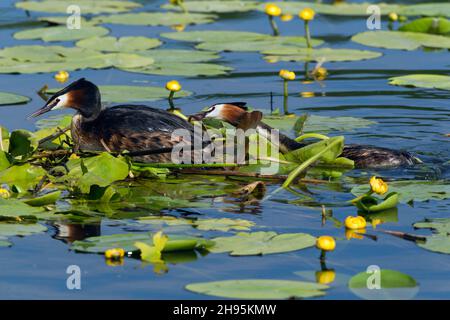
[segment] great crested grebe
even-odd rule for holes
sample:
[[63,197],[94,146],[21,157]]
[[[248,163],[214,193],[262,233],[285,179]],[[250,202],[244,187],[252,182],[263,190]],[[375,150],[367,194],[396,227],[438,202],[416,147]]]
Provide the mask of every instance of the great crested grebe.
[[[421,162],[418,158],[407,152],[394,150],[386,148],[366,145],[349,144],[351,145],[345,145],[341,156],[353,160],[356,168],[385,168],[403,166],[410,166]],[[248,125],[255,127],[261,134],[274,129],[261,121],[262,113],[258,111],[248,112],[244,102],[234,102],[232,103],[222,103],[213,105],[205,111],[192,116],[192,119],[199,121],[205,118],[215,118],[227,122],[233,126],[240,127],[245,130]],[[279,144],[280,152],[284,153],[306,146],[306,144],[297,142],[283,134],[279,132]]]
[[[130,152],[158,149],[171,148],[181,140],[172,139],[172,133],[177,129],[186,129],[193,139],[195,135],[194,126],[187,121],[169,112],[142,105],[120,105],[108,108],[102,108],[100,92],[96,85],[82,78],[72,83],[52,96],[42,108],[33,113],[29,117],[36,117],[50,111],[65,108],[70,108],[77,111],[71,122],[71,133],[75,146],[75,150],[96,151],[121,152],[126,150]],[[167,152],[133,157],[136,161],[147,162],[171,162],[171,151]]]

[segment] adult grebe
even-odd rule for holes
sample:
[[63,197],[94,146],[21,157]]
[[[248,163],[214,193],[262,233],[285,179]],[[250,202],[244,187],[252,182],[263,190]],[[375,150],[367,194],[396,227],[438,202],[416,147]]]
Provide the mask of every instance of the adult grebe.
[[[36,117],[50,111],[65,108],[70,108],[77,111],[71,122],[71,133],[75,146],[75,150],[121,152],[126,150],[130,152],[158,149],[171,148],[176,144],[182,142],[178,139],[172,139],[172,133],[177,129],[186,129],[194,140],[194,126],[187,121],[169,112],[142,105],[120,105],[108,108],[102,108],[100,92],[96,85],[82,78],[72,83],[52,96],[42,108],[33,113],[30,117]],[[171,151],[162,153],[134,157],[134,160],[144,162],[171,162]]]
[[[402,166],[410,166],[421,162],[418,158],[407,152],[394,150],[386,148],[366,145],[349,144],[351,145],[345,145],[341,156],[345,157],[354,161],[356,168],[384,168]],[[261,121],[262,113],[258,111],[248,112],[244,102],[235,102],[231,103],[224,103],[213,105],[205,111],[192,116],[192,119],[199,121],[205,118],[215,118],[229,123],[234,126],[244,129],[249,125],[255,127],[261,133],[268,132],[265,130],[274,130],[269,126]],[[279,144],[280,152],[285,153],[305,146],[305,143],[299,143],[281,133],[279,135]]]

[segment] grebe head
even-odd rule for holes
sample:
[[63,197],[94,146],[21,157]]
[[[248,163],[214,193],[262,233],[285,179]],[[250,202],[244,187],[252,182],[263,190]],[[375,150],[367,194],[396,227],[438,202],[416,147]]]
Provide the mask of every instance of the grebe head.
[[244,102],[232,102],[230,103],[221,103],[215,104],[210,107],[206,110],[196,114],[189,117],[190,119],[200,121],[206,118],[213,118],[221,120],[229,123],[235,125],[239,122],[239,120],[247,111],[247,107],[245,107],[246,103]]
[[68,108],[74,109],[84,117],[87,118],[94,118],[101,112],[101,102],[100,93],[98,87],[93,83],[81,78],[54,94],[41,109],[38,110],[29,116],[29,118],[36,117],[53,110]]

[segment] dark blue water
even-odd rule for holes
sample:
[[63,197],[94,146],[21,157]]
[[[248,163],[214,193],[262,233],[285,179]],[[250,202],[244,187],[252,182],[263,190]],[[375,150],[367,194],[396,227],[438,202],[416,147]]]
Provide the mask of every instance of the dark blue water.
[[[320,270],[319,252],[313,248],[290,253],[269,255],[262,257],[230,257],[226,254],[197,255],[196,260],[179,264],[169,264],[169,273],[162,275],[155,274],[152,267],[137,260],[126,258],[123,266],[113,267],[106,265],[101,255],[74,253],[64,241],[55,239],[56,229],[50,225],[46,234],[12,239],[13,247],[0,249],[0,298],[15,299],[81,298],[85,299],[122,298],[152,299],[207,298],[184,290],[185,285],[194,282],[247,278],[305,280],[294,272]],[[290,111],[325,116],[354,116],[377,121],[375,126],[344,133],[347,142],[365,143],[412,151],[426,160],[427,170],[394,170],[382,172],[383,176],[399,178],[440,179],[449,178],[448,166],[442,165],[450,156],[449,139],[443,135],[449,133],[449,91],[396,87],[388,85],[388,77],[417,73],[429,73],[449,75],[449,51],[406,51],[369,48],[384,53],[380,58],[363,61],[324,64],[330,74],[322,84],[297,81],[290,83]],[[368,229],[368,233],[379,235],[377,242],[368,238],[345,240],[344,229],[335,228],[331,222],[322,227],[320,209],[284,203],[278,200],[295,200],[295,195],[283,190],[265,200],[239,211],[238,205],[224,203],[222,198],[216,198],[212,208],[190,210],[209,218],[226,217],[247,219],[256,222],[255,231],[268,230],[279,232],[306,232],[317,236],[325,234],[339,238],[336,250],[327,256],[327,266],[334,269],[341,278],[346,279],[374,264],[384,268],[398,270],[415,278],[419,284],[419,290],[415,298],[434,299],[449,298],[450,278],[448,274],[450,259],[448,255],[434,253],[420,248],[413,243]],[[87,70],[71,72],[71,80],[84,77],[100,85],[144,85],[163,86],[167,80],[178,79],[186,90],[193,91],[195,95],[175,101],[187,115],[214,103],[241,100],[247,101],[252,107],[269,109],[269,93],[273,91],[275,106],[282,106],[282,84],[277,75],[280,68],[291,69],[302,75],[303,63],[266,63],[258,53],[222,53],[219,62],[235,69],[230,75],[210,78],[190,78],[143,75],[115,70]],[[22,128],[33,129],[35,124],[25,119],[28,114],[44,104],[36,93],[43,85],[58,86],[52,74],[18,75],[0,74],[0,90],[29,96],[33,101],[23,105],[0,107],[0,124],[10,129]],[[328,47],[368,49],[348,40],[352,35],[366,30],[365,18],[345,18],[319,15],[312,23],[313,37],[326,39]],[[382,224],[383,229],[430,234],[426,231],[413,231],[412,224],[425,218],[448,217],[450,201],[415,202],[414,207],[399,205],[397,222]],[[263,13],[250,12],[236,15],[226,15],[212,25],[188,26],[187,30],[240,30],[262,32],[271,32]],[[143,27],[108,25],[113,36],[140,35],[156,37],[161,33],[171,31],[166,27]],[[313,185],[311,189],[321,201],[331,203],[351,199],[348,190],[335,191]],[[101,223],[101,235],[132,231],[133,220],[115,220],[104,218]],[[7,0],[0,3],[0,19],[2,23],[26,20],[25,12],[14,9],[12,0]],[[358,299],[347,287],[345,281],[335,281],[322,299]],[[80,266],[82,273],[82,290],[66,290],[66,268],[73,264]],[[42,41],[17,41],[11,35],[20,28],[1,28],[0,33],[1,47],[23,44],[42,44]],[[303,29],[299,19],[288,23],[279,23],[281,35],[299,35]],[[342,221],[349,215],[356,215],[355,207],[333,207],[334,216]],[[164,39],[166,48],[189,48],[195,45]],[[156,10],[163,1],[149,1],[143,10]],[[224,235],[220,232],[205,232],[201,235],[209,237]],[[153,106],[167,108],[167,101],[156,101]],[[300,92],[314,92],[314,98],[303,98]],[[280,185],[273,184],[268,186],[268,193],[274,192]],[[352,171],[349,176],[358,176],[362,172]]]

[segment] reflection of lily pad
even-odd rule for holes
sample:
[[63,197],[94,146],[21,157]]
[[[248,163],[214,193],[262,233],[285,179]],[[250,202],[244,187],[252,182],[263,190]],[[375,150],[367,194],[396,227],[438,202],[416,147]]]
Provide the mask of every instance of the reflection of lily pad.
[[67,13],[67,8],[71,5],[76,5],[80,7],[82,14],[114,13],[115,13],[128,11],[141,6],[139,3],[121,0],[103,0],[99,1],[85,0],[45,0],[43,1],[26,1],[16,3],[16,7],[25,10],[42,12]]
[[138,68],[123,68],[123,70],[130,72],[142,73],[146,74],[167,75],[175,75],[191,77],[198,76],[215,76],[227,74],[233,68],[224,66],[218,64],[208,63],[177,63],[173,63],[157,64],[150,65]]
[[329,286],[308,282],[283,280],[261,279],[244,279],[242,280],[230,280],[187,284],[186,289],[193,292],[214,296],[227,298],[246,299],[278,299],[301,298],[308,298],[326,295],[324,291]]
[[230,255],[238,256],[243,255],[261,255],[294,251],[310,247],[315,245],[316,238],[308,234],[302,233],[294,233],[278,234],[274,232],[256,232],[252,233],[239,233],[231,237],[221,237],[213,239],[215,245],[208,250],[214,253],[230,252]]
[[133,37],[122,37],[118,38],[114,37],[95,37],[82,40],[79,41],[75,44],[79,47],[95,50],[109,52],[131,52],[139,50],[145,50],[160,46],[162,43],[159,39],[135,36]]
[[5,92],[0,92],[0,106],[5,105],[12,105],[25,103],[31,100],[30,99],[30,98],[23,96]]
[[[211,1],[188,1],[184,2],[184,7],[190,12],[216,13],[247,12],[256,9],[259,3],[254,1],[236,1],[232,0],[228,1],[220,1],[215,0]],[[168,4],[161,6],[166,9],[171,9],[180,11],[182,9],[178,6]]]
[[[409,180],[407,181],[395,181],[389,183],[389,192],[398,192],[400,202],[405,203],[412,201],[442,200],[450,198],[450,185],[444,181],[429,181]],[[355,196],[361,196],[367,192],[367,185],[355,186],[351,191]]]
[[409,75],[389,78],[389,84],[394,85],[413,87],[426,88],[439,89],[446,90],[450,90],[450,76],[443,75],[421,74],[413,74]]
[[107,23],[111,24],[134,25],[159,26],[171,26],[175,24],[179,25],[202,24],[213,22],[217,17],[216,15],[197,13],[192,13],[188,14],[171,12],[141,12],[137,13],[120,14],[105,16],[99,16],[92,19],[90,23]]
[[[132,102],[153,101],[161,99],[167,98],[168,94],[167,90],[162,87],[140,86],[116,86],[112,85],[110,86],[99,86],[100,92],[102,97],[102,101],[111,103]],[[193,93],[184,90],[177,92],[176,97],[183,97],[191,95]],[[54,88],[47,90],[47,93],[53,94],[61,89],[59,88]]]
[[353,61],[371,59],[379,57],[383,54],[378,52],[363,50],[324,48],[314,49],[313,50],[305,48],[294,48],[286,46],[280,48],[264,50],[262,53],[268,55],[264,58],[269,61],[319,61],[325,58],[325,61]]
[[412,32],[390,31],[368,31],[359,33],[352,37],[352,40],[358,43],[368,46],[385,48],[390,49],[395,49],[414,50],[420,47],[445,48],[450,49],[450,38],[443,36]]
[[109,33],[109,30],[103,27],[95,26],[85,26],[80,29],[69,29],[65,26],[55,26],[57,27],[36,28],[28,30],[20,31],[14,34],[14,38],[21,40],[41,39],[46,42],[55,41],[70,41],[105,35]]

